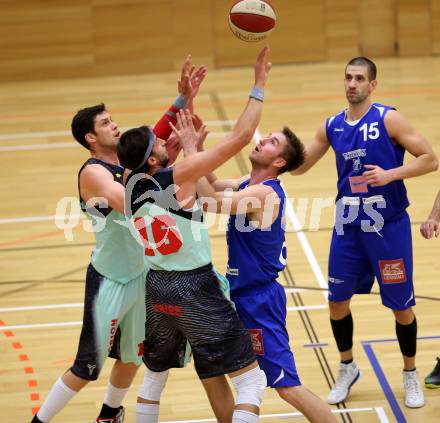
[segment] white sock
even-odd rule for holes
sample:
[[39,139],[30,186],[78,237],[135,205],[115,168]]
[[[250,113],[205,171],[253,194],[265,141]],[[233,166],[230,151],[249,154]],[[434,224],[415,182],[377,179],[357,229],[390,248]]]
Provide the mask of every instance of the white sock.
[[50,422],[51,419],[64,408],[69,401],[78,393],[71,389],[59,378],[52,387],[46,399],[37,414],[38,419],[46,423]]
[[157,423],[159,415],[159,404],[136,403],[136,423]]
[[259,416],[251,412],[243,410],[234,410],[233,416],[232,419],[232,423],[254,423],[258,422],[259,418]]
[[129,389],[129,387],[125,388],[118,388],[114,387],[109,381],[103,403],[112,408],[118,408],[122,403]]

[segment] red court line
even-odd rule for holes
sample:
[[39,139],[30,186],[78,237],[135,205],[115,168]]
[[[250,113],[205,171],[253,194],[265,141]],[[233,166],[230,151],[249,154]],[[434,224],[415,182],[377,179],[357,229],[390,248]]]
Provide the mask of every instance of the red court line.
[[[60,229],[55,231],[45,232],[22,238],[21,238],[14,240],[1,243],[0,242],[0,247],[10,247],[10,246],[22,244],[36,240],[46,238],[57,236],[64,234],[63,230]],[[79,225],[71,229],[73,231],[77,230],[82,227]]]
[[[407,97],[416,95],[435,95],[440,94],[440,88],[428,87],[426,88],[413,88],[383,91],[377,92],[375,97],[379,98],[392,96],[395,97]],[[345,100],[343,93],[336,95],[310,96],[303,96],[287,97],[280,99],[272,99],[268,101],[270,104],[295,103],[302,103],[320,101]],[[33,113],[9,115],[7,114],[0,115],[0,120],[19,120],[31,118],[48,118],[58,116],[65,116],[70,118],[77,110],[70,111],[41,113]],[[132,113],[163,112],[165,111],[166,106],[156,106],[152,107],[110,109],[112,114]],[[231,106],[243,104],[243,99],[239,100],[222,100],[223,106]],[[197,102],[197,108],[205,108],[212,107],[212,102]]]
[[[35,379],[28,379],[27,384],[29,388],[34,388],[38,387],[38,381]],[[37,392],[32,392],[28,395],[30,395],[30,401],[40,401],[40,394]],[[18,350],[24,348],[20,342],[11,342],[11,346],[14,350]],[[24,362],[29,361],[29,356],[26,354],[19,354],[18,357],[19,361]],[[32,366],[28,366],[23,368],[25,374],[34,374],[34,370]],[[11,331],[2,331],[8,337],[13,337],[14,333]],[[34,416],[37,413],[40,407],[32,407],[31,411]],[[5,322],[0,319],[0,332],[2,326],[5,326]]]
[[31,393],[30,396],[31,401],[37,401],[41,398],[40,397],[39,393]]

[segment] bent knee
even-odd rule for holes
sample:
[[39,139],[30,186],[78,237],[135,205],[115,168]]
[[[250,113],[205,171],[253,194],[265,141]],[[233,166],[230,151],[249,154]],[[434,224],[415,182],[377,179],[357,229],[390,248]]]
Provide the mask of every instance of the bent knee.
[[236,404],[249,404],[260,407],[267,384],[266,374],[258,366],[246,372],[232,378],[231,379],[237,393],[237,397]]

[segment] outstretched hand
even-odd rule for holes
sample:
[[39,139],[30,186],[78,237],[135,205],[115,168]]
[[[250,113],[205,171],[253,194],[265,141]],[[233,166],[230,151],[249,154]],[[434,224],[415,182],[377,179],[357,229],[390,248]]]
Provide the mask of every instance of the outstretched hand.
[[206,66],[202,65],[197,68],[192,64],[192,60],[191,55],[188,55],[185,60],[182,67],[181,72],[180,78],[178,81],[178,90],[179,94],[184,95],[190,101],[195,98],[198,93],[201,84],[206,76],[207,70]]
[[197,152],[197,146],[199,139],[199,135],[196,130],[193,123],[192,116],[189,110],[185,109],[181,110],[177,113],[177,124],[175,127],[170,121],[170,125],[174,134],[177,136],[184,151],[185,155],[191,154]]
[[171,133],[166,143],[166,147],[168,155],[169,160],[168,163],[169,166],[173,164],[176,160],[179,154],[182,149],[179,138],[177,137],[175,133]]
[[272,62],[268,62],[269,46],[265,46],[259,53],[254,67],[255,71],[255,86],[259,88],[263,88],[268,78],[272,66]]
[[198,115],[193,115],[192,118],[194,127],[197,133],[198,138],[198,142],[196,146],[198,152],[203,150],[203,144],[206,138],[209,133],[206,126]]

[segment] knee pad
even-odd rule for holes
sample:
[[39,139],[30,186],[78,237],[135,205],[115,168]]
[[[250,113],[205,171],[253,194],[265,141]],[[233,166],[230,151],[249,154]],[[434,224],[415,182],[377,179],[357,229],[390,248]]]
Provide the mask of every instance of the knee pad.
[[257,365],[257,367],[230,379],[236,389],[237,395],[236,404],[251,404],[260,407],[263,397],[265,389],[267,385],[267,381],[265,373]]
[[161,394],[166,384],[169,374],[169,370],[162,372],[154,372],[146,368],[142,385],[139,391],[139,397],[140,397],[146,400],[155,401],[160,401]]

